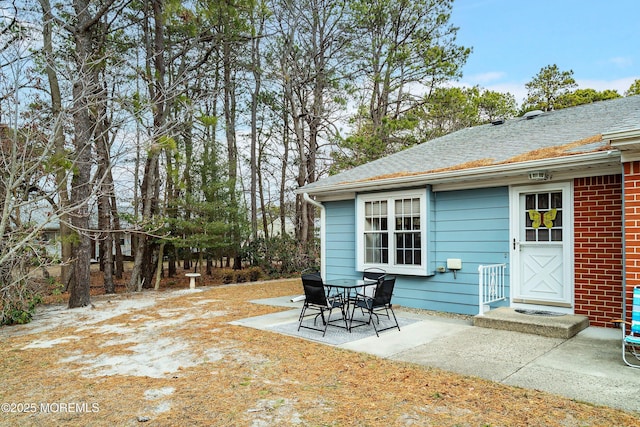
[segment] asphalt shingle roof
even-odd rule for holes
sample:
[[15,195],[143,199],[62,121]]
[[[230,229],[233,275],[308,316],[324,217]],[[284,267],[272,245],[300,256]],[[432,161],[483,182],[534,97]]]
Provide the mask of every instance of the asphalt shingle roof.
[[381,177],[397,174],[420,174],[443,169],[463,167],[482,160],[484,165],[502,163],[510,159],[540,150],[563,146],[580,141],[591,141],[568,150],[566,154],[572,154],[590,152],[605,148],[606,143],[598,139],[603,133],[640,128],[640,96],[632,96],[543,113],[531,119],[519,118],[510,119],[499,125],[488,124],[464,129],[427,142],[363,165],[320,180],[301,188],[305,191],[322,192],[322,188],[358,181],[372,180]]

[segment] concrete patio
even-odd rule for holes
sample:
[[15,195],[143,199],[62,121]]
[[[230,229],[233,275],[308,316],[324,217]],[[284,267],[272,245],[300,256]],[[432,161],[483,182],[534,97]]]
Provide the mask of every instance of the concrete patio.
[[[640,401],[637,397],[640,370],[627,367],[621,360],[621,332],[615,329],[588,327],[570,338],[547,337],[533,334],[473,326],[472,320],[443,317],[400,308],[395,311],[401,321],[401,330],[393,329],[381,333],[379,338],[374,335],[358,337],[339,344],[332,344],[332,335],[347,333],[337,328],[329,328],[324,340],[321,332],[310,331],[313,335],[299,336],[353,351],[368,353],[384,358],[434,367],[466,375],[474,376],[509,385],[549,392],[581,401],[640,413]],[[255,303],[286,307],[291,310],[234,322],[238,325],[276,332],[277,326],[297,322],[302,302],[291,302],[291,296],[251,301]],[[290,335],[297,335],[294,327]],[[402,327],[402,321],[409,323]]]

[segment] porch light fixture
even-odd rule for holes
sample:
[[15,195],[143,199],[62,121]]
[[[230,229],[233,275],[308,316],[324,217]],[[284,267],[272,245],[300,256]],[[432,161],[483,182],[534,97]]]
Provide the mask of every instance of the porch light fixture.
[[538,171],[532,171],[528,173],[528,176],[529,180],[534,181],[547,181],[551,179],[551,176],[549,172],[545,170],[540,170]]

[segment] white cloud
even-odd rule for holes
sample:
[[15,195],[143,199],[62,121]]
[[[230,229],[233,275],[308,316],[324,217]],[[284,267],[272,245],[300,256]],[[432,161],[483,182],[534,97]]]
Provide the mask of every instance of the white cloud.
[[477,84],[481,86],[489,83],[494,81],[501,80],[506,76],[506,72],[494,71],[485,73],[468,76],[464,79],[475,83],[473,85]]
[[[510,93],[515,97],[516,101],[520,106],[528,94],[525,85],[526,82],[520,82],[508,81],[491,84],[482,84],[480,80],[472,79],[465,79],[466,80],[452,85],[462,87],[471,87],[478,84],[481,88],[502,93]],[[626,92],[635,80],[640,79],[640,75],[610,80],[596,79],[575,79],[579,89],[593,89],[598,91],[611,90],[616,90],[621,96]]]
[[633,65],[633,61],[632,58],[628,57],[613,57],[608,60],[608,62],[614,65],[619,68],[625,68],[629,67]]
[[580,89],[585,89],[589,88],[599,91],[608,90],[617,90],[620,95],[624,95],[631,85],[636,79],[640,79],[640,76],[632,76],[624,78],[611,80],[579,79],[575,79]]

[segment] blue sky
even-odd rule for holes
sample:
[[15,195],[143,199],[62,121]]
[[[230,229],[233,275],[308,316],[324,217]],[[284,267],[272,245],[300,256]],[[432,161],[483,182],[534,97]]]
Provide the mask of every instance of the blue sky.
[[526,95],[525,85],[545,66],[555,64],[563,71],[573,70],[573,76],[580,88],[590,88],[598,90],[616,89],[622,96],[635,79],[640,79],[640,1],[636,0],[454,0],[451,23],[458,28],[457,44],[474,48],[463,70],[464,76],[460,83],[471,86],[478,85],[484,88],[513,94],[519,104]]

